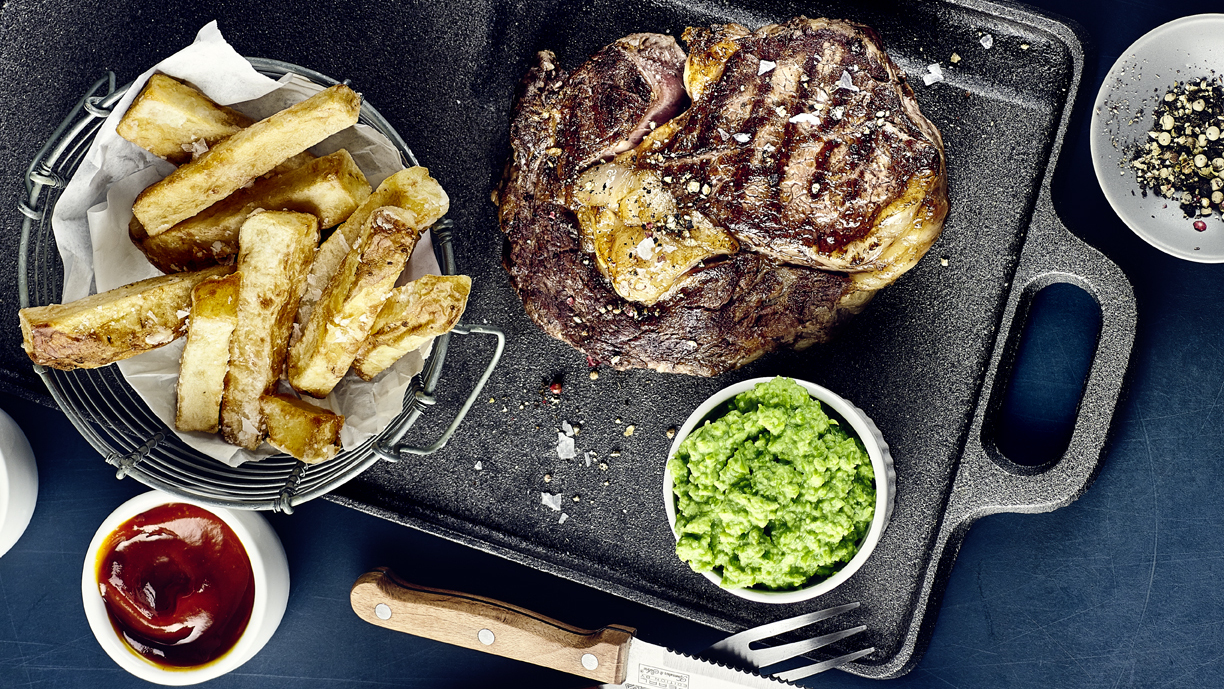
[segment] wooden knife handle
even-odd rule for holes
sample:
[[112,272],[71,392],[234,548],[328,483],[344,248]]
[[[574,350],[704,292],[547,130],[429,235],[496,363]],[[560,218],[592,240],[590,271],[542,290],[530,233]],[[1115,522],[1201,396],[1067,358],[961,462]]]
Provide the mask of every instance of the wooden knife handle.
[[415,585],[401,579],[387,568],[379,568],[361,576],[351,589],[351,603],[356,614],[367,622],[390,629],[543,666],[606,683],[624,683],[628,648],[636,629],[617,625],[591,630],[579,629],[519,607],[484,597]]

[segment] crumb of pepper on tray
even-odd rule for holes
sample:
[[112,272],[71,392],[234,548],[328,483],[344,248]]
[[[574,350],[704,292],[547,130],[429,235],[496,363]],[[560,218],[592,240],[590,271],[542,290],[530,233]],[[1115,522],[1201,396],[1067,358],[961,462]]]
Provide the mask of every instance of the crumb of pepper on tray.
[[[1154,115],[1154,129],[1148,132],[1149,141],[1139,145],[1129,163],[1145,193],[1150,188],[1161,196],[1177,202],[1188,217],[1208,217],[1224,207],[1224,83],[1219,76],[1174,83],[1171,89],[1160,99]],[[1205,232],[1207,224],[1200,220],[1194,222],[1194,229]]]

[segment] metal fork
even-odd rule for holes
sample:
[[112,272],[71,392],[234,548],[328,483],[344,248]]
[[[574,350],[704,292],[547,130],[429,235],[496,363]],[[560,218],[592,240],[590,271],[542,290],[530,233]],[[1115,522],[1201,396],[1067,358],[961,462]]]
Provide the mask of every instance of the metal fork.
[[[789,660],[862,632],[867,628],[863,625],[791,643],[757,649],[751,649],[751,644],[825,620],[858,608],[860,603],[854,602],[769,623],[742,631],[714,644],[699,655],[705,658],[744,668],[760,670],[784,661]],[[876,648],[870,647],[827,660],[772,674],[775,678],[792,682],[852,662],[873,652]]]

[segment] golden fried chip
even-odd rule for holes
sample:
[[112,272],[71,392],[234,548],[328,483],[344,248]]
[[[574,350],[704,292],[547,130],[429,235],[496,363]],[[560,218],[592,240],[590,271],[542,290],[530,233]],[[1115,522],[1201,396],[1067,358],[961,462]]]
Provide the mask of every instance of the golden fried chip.
[[180,369],[176,391],[177,397],[175,427],[184,431],[217,432],[221,401],[230,354],[230,340],[237,321],[238,286],[242,277],[236,273],[224,277],[207,279],[196,285],[191,294],[191,312],[186,341],[180,360]]
[[361,98],[345,85],[336,85],[252,125],[219,142],[208,151],[146,189],[137,198],[132,210],[150,236],[155,236],[227,197],[284,161],[357,122]]
[[318,222],[314,216],[296,212],[266,211],[251,216],[240,229],[237,271],[241,276],[236,326],[231,337],[229,367],[226,376],[221,408],[221,431],[226,441],[250,449],[258,448],[265,434],[265,421],[259,405],[260,396],[272,391],[283,369],[289,335],[308,268],[318,242]]
[[98,367],[163,346],[185,333],[191,301],[191,291],[201,280],[233,272],[233,267],[217,266],[206,270],[155,277],[68,303],[20,309],[19,316],[24,348],[34,363],[63,370]]
[[465,309],[471,286],[471,278],[463,275],[446,276],[426,275],[395,290],[380,312],[372,330],[354,360],[353,369],[364,380],[370,380],[408,353],[419,348],[432,338],[450,331],[458,322]]

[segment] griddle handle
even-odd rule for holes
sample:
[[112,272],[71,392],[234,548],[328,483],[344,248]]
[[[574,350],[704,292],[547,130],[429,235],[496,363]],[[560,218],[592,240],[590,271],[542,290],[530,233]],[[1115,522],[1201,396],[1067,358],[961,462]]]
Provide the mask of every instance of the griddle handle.
[[[1046,512],[1068,504],[1085,492],[1099,470],[1115,411],[1120,399],[1136,331],[1137,309],[1132,285],[1117,265],[1074,235],[1060,221],[1049,200],[1047,189],[1037,203],[1029,235],[1020,259],[987,376],[979,400],[949,502],[949,517],[965,527],[978,517],[1000,512]],[[998,414],[1033,297],[1041,289],[1055,283],[1070,283],[1087,291],[1101,308],[1101,328],[1068,445],[1062,456],[1042,466],[1022,467],[1003,456],[984,435],[985,420]]]

